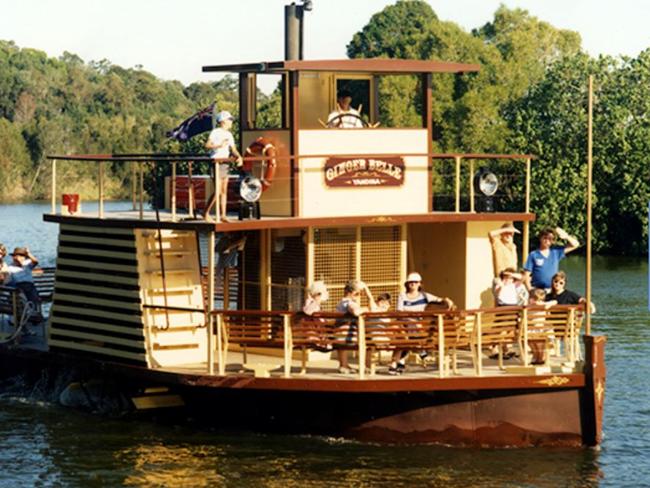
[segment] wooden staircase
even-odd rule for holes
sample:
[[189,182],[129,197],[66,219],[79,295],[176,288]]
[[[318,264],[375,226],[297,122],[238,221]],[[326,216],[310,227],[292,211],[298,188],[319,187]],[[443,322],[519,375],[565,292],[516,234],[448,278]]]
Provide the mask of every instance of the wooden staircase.
[[[161,231],[142,229],[137,231],[136,236],[140,282],[142,293],[143,317],[149,362],[152,367],[173,366],[203,362],[207,356],[207,341],[206,318],[204,312],[204,300],[202,290],[196,232],[165,229]],[[150,308],[146,306],[158,306],[162,308]]]

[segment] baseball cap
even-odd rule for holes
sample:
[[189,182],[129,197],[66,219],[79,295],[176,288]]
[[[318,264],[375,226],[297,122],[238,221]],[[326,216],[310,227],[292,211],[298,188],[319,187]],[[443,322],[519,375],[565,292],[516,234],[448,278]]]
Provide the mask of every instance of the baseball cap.
[[224,110],[219,112],[216,117],[216,121],[217,123],[221,123],[222,121],[230,119],[230,120],[234,120],[234,118],[230,112]]

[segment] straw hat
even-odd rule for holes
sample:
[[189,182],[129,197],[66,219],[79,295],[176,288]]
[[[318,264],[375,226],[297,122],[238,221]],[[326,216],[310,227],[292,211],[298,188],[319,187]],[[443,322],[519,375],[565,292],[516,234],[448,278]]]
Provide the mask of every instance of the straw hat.
[[28,257],[29,255],[26,248],[24,247],[16,247],[12,253],[10,254],[13,256],[21,256]]
[[502,230],[507,230],[513,233],[520,233],[520,231],[515,228],[512,222],[505,222],[501,227]]

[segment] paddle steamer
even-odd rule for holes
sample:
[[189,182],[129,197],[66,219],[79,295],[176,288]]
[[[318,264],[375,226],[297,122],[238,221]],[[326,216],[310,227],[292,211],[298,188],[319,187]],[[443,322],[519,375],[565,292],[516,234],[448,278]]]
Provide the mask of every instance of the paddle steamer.
[[[211,178],[177,174],[177,163],[208,158],[177,155],[108,155],[52,156],[52,209],[43,219],[60,227],[51,309],[41,341],[27,340],[2,351],[3,363],[16,365],[17,358],[49,368],[75,366],[88,378],[113,377],[129,387],[135,408],[181,407],[223,426],[290,433],[311,433],[390,443],[421,442],[484,446],[594,446],[600,443],[605,377],[604,338],[581,332],[585,311],[580,307],[554,307],[544,312],[546,328],[533,327],[528,307],[495,307],[490,290],[494,273],[488,233],[510,220],[522,229],[521,250],[529,249],[530,205],[532,155],[434,153],[432,78],[465,76],[480,69],[476,64],[396,59],[290,60],[202,68],[206,73],[236,73],[239,78],[238,136],[243,149],[262,137],[274,151],[245,158],[267,180],[252,218],[206,219],[195,215],[201,192],[211,188]],[[364,314],[356,319],[357,334],[343,339],[339,331],[343,318],[333,312],[348,279],[364,280],[374,295],[387,291],[396,299],[409,271],[419,271],[427,290],[452,298],[459,309],[406,313],[393,311]],[[71,159],[97,165],[99,210],[91,214],[59,206],[62,185],[56,181],[57,167]],[[399,77],[414,81],[418,120],[398,125],[383,115],[381,85]],[[132,165],[133,210],[108,213],[103,206],[103,170],[106,163]],[[483,205],[473,175],[488,171],[498,174],[505,167],[519,184],[507,211]],[[279,80],[281,121],[276,128],[258,123],[257,81],[270,75]],[[363,128],[324,128],[341,89],[351,90],[355,104],[362,104]],[[155,164],[170,166],[166,209],[150,210],[143,185]],[[325,281],[331,295],[314,321],[300,314],[306,288],[317,280]],[[402,376],[387,375],[387,359],[395,348],[429,352],[433,362],[409,356],[408,369]],[[525,343],[533,338],[543,340],[548,350],[545,365],[531,365]],[[358,369],[353,374],[340,374],[334,353],[341,348],[350,350]],[[519,344],[520,359],[489,359],[490,347],[502,348]],[[450,199],[439,196],[443,175],[449,175]]]

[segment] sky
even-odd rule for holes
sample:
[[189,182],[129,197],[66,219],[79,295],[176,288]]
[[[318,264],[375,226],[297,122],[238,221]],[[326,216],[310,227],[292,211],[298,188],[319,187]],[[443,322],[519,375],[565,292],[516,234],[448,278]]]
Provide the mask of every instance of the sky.
[[[202,73],[201,66],[208,65],[281,60],[284,54],[283,37],[284,7],[290,0],[109,0],[0,0],[0,39],[14,41],[18,46],[39,49],[56,58],[66,51],[79,55],[85,61],[106,59],[125,68],[140,66],[162,79],[175,79],[187,84],[196,81],[211,81],[220,77],[213,73]],[[526,9],[533,15],[559,28],[571,29],[580,33],[584,47],[593,57],[600,54],[636,56],[650,45],[650,31],[646,22],[650,17],[650,0],[428,0],[440,19],[455,22],[468,31],[489,22],[500,4]],[[374,14],[396,0],[313,0],[314,9],[306,14],[305,59],[334,59],[346,57],[346,45]]]

